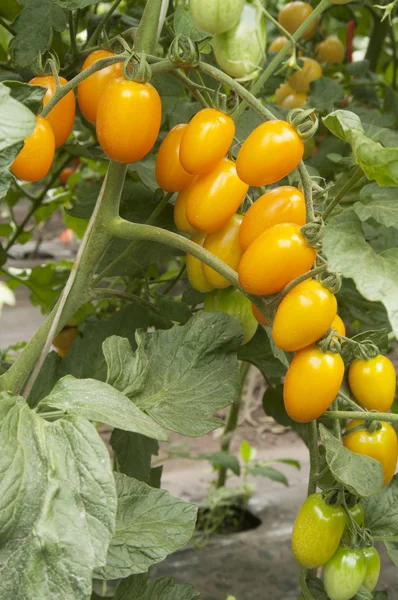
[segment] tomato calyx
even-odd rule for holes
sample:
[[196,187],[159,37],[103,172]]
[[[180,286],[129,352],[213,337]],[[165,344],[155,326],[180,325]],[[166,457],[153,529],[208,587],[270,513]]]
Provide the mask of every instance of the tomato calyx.
[[290,111],[287,116],[287,120],[290,125],[295,129],[300,138],[304,140],[312,137],[316,132],[318,128],[319,124],[319,120],[317,115],[314,109],[309,109],[295,108]]
[[188,37],[182,34],[178,34],[173,40],[169,48],[168,55],[169,60],[177,66],[187,66],[198,67],[200,60],[200,54],[197,45]]
[[216,90],[213,100],[213,105],[215,109],[220,111],[231,117],[233,119],[238,111],[240,104],[240,99],[237,93],[232,90],[230,95],[228,96],[222,92],[223,85],[221,83]]
[[142,83],[148,83],[152,77],[152,73],[150,65],[147,61],[145,52],[139,53],[133,52],[126,60],[123,65],[122,70],[122,74],[125,79],[131,81]]

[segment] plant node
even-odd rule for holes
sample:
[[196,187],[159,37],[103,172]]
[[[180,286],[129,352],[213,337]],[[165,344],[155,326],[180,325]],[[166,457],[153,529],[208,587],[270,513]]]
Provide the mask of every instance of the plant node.
[[176,66],[187,67],[198,67],[200,60],[200,54],[197,45],[188,37],[181,34],[178,34],[174,39],[170,46],[168,53],[168,57]]
[[314,109],[305,109],[297,108],[290,111],[287,116],[287,120],[290,125],[295,128],[299,136],[303,139],[307,139],[313,136],[316,132],[318,128],[319,122],[318,116],[316,114]]

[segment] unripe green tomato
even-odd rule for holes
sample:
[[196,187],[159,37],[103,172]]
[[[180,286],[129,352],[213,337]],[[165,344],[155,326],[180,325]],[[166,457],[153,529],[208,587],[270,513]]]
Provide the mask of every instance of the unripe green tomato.
[[221,34],[230,30],[236,25],[239,20],[242,10],[244,4],[244,0],[190,0],[190,4],[191,10],[196,26],[201,29],[209,32],[213,34]]
[[380,573],[381,563],[380,556],[378,552],[375,547],[366,547],[362,549],[365,558],[366,564],[367,569],[365,578],[362,584],[368,591],[372,592],[375,588],[378,582],[379,577]]
[[244,336],[243,344],[245,344],[251,340],[256,332],[258,323],[253,314],[251,302],[238,290],[234,288],[228,288],[214,291],[205,295],[204,310],[207,312],[223,312],[239,319],[243,330]]
[[362,550],[345,547],[340,547],[324,567],[324,583],[326,592],[331,600],[349,600],[355,596],[362,584],[366,576],[367,570],[365,557]]
[[251,4],[246,3],[243,8],[239,22],[235,27],[226,33],[214,36],[212,44],[216,60],[219,66],[230,76],[240,78],[250,78],[256,75],[265,57],[266,39],[266,33],[265,22],[261,12],[258,8]]
[[[359,502],[353,506],[348,508],[349,512],[351,516],[358,526],[362,528],[364,524],[364,512],[363,505]],[[350,519],[346,514],[347,523],[347,527],[343,536],[343,540],[349,544],[351,536],[350,533]]]

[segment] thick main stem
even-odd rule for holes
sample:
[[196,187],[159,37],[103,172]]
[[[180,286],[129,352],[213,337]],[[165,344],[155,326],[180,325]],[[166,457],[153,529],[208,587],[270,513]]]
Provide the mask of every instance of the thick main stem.
[[316,492],[317,484],[317,479],[319,475],[319,459],[318,440],[318,436],[317,421],[315,420],[308,424],[308,443],[310,454],[310,473],[308,487],[308,496]]

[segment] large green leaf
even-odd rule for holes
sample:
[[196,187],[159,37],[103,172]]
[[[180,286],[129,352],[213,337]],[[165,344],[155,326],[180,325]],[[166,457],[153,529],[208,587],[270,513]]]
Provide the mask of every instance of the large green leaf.
[[362,222],[372,218],[386,227],[393,227],[398,228],[398,212],[397,191],[393,188],[380,187],[374,182],[361,189],[360,196],[360,202],[355,203],[353,209]]
[[351,145],[352,151],[356,162],[363,170],[366,176],[370,180],[375,180],[380,186],[398,186],[398,148],[384,147],[378,142],[374,141],[366,136],[360,118],[353,112],[342,110],[337,110],[326,116],[323,120],[324,125],[338,138],[347,142]]
[[[203,435],[221,425],[220,419],[207,416],[230,404],[239,390],[239,374],[236,353],[242,338],[242,332],[238,321],[224,314],[200,312],[183,326],[175,326],[169,330],[150,333],[137,332],[136,337],[138,347],[134,359],[143,365],[147,362],[147,374],[144,387],[128,394],[139,408],[146,412],[166,428],[193,437]],[[124,363],[123,350],[112,352],[107,373],[122,372]],[[133,389],[137,371],[131,366],[131,381],[126,381],[123,374],[123,379],[126,390]],[[125,342],[120,340],[121,348],[124,348]]]
[[199,600],[201,596],[198,594],[190,584],[177,584],[174,578],[169,577],[165,577],[154,580],[149,580],[147,575],[135,575],[123,580],[118,586],[113,600]]
[[[256,334],[249,342],[241,346],[238,351],[238,358],[252,364],[258,368],[265,377],[280,377],[285,375],[289,364],[286,353],[273,347],[264,327],[258,327]],[[278,357],[274,356],[277,351]]]
[[365,515],[365,525],[375,539],[384,541],[389,538],[398,540],[398,475],[395,475],[390,484],[382,489],[377,495],[364,499],[363,503]]
[[324,250],[329,262],[329,267],[333,270],[339,271],[345,277],[353,279],[360,293],[368,300],[382,302],[386,308],[394,332],[398,335],[398,248],[393,248],[377,254],[365,240],[360,220],[352,209],[348,209],[341,214],[331,219],[325,229],[324,238]]
[[53,409],[63,411],[65,415],[79,416],[90,420],[108,424],[113,427],[142,434],[158,440],[167,440],[167,435],[163,429],[149,417],[139,409],[125,396],[110,385],[93,379],[77,379],[69,375],[57,382],[51,393],[38,404],[37,411],[44,413]]
[[341,102],[344,97],[344,88],[330,77],[322,77],[312,82],[310,93],[308,99],[308,105],[322,111],[333,110],[335,104]]
[[353,494],[358,495],[364,498],[376,494],[382,489],[384,476],[382,465],[377,461],[369,457],[350,451],[321,424],[319,427],[320,435],[326,451],[326,461],[331,472],[337,481],[341,483]]
[[28,83],[12,80],[6,80],[2,82],[10,89],[11,96],[16,100],[31,110],[34,114],[38,114],[42,108],[44,96],[48,89],[39,85],[33,85]]
[[114,530],[116,513],[116,490],[107,450],[94,427],[85,419],[73,417],[48,423],[30,409],[22,398],[13,398],[6,393],[0,396],[0,471],[2,475],[0,482],[0,529],[2,533],[0,545],[0,598],[30,598],[60,600],[88,600],[91,592],[92,570],[105,564],[109,542]]
[[132,574],[143,573],[147,571],[149,567],[165,559],[167,555],[185,546],[192,537],[196,522],[196,507],[170,495],[167,491],[153,488],[143,483],[119,473],[115,473],[118,504],[115,532],[109,546],[106,565],[97,570],[96,575],[104,579],[114,579],[127,577]]
[[24,7],[12,25],[16,33],[9,46],[14,62],[20,66],[30,66],[39,53],[44,53],[48,48],[51,42],[53,30],[60,32],[66,27],[67,20],[66,13],[59,7],[49,0],[21,0],[20,2]]

